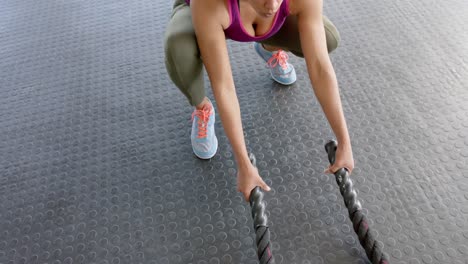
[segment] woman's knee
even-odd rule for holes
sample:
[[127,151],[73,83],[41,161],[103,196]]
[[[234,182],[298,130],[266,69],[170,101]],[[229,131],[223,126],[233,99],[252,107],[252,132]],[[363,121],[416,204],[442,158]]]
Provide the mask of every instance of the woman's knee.
[[[341,40],[340,35],[337,29],[333,23],[325,16],[323,16],[323,21],[326,38],[326,42],[328,53],[333,52],[338,47]],[[295,38],[294,36],[295,41],[289,40],[285,49],[289,51],[295,55],[295,56],[303,58],[304,56],[301,46],[299,32]],[[285,39],[291,39],[290,37]],[[271,42],[266,44],[272,44]],[[274,41],[269,41],[272,42]]]
[[170,57],[173,59],[182,60],[187,62],[187,59],[194,59],[200,55],[195,35],[185,32],[170,32],[165,36],[164,47],[166,57]]
[[336,49],[339,45],[341,38],[339,33],[336,27],[328,18],[324,17],[323,19],[325,28],[327,47],[329,53],[330,53]]
[[192,23],[190,9],[186,4],[176,7],[166,29],[164,39],[164,47],[166,59],[175,63],[180,60],[184,63],[191,59],[194,59],[199,56],[199,51],[195,33]]
[[181,78],[189,78],[186,75],[196,71],[201,65],[200,53],[194,31],[179,24],[180,25],[169,25],[169,26],[165,34],[164,45],[166,68],[172,80],[178,84],[182,82]]

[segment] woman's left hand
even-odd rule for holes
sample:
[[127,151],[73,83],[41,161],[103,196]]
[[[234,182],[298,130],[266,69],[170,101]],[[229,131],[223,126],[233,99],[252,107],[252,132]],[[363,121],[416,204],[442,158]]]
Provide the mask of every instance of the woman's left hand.
[[354,168],[354,162],[351,144],[339,144],[338,142],[338,146],[335,155],[335,162],[333,165],[329,165],[327,169],[325,169],[324,173],[330,174],[334,174],[335,172],[341,168],[345,168],[348,170],[349,174],[351,174]]

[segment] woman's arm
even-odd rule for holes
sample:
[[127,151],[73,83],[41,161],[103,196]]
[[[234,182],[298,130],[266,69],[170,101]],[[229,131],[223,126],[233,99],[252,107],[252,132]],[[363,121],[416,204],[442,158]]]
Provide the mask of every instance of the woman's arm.
[[249,159],[245,144],[239,104],[235,89],[227,48],[227,45],[221,21],[223,13],[225,13],[223,1],[215,0],[192,0],[191,5],[193,22],[202,59],[209,77],[224,129],[232,147],[238,168],[238,190],[242,192],[247,200],[250,192],[255,186],[259,186],[266,190],[269,189],[259,176],[257,171],[252,165]]
[[223,5],[218,4],[222,1],[212,0],[192,0],[191,5],[193,22],[202,59],[212,86],[213,91],[217,104],[222,123],[225,129],[225,132],[232,146],[236,160],[240,166],[250,163],[245,145],[238,101],[234,85],[224,32],[220,20]]
[[292,11],[297,10],[299,30],[302,50],[305,58],[310,79],[316,96],[328,120],[330,125],[336,136],[339,143],[335,165],[328,169],[332,172],[341,167],[346,167],[351,172],[354,167],[354,163],[352,155],[351,144],[340,98],[336,76],[328,54],[322,11],[323,5],[322,0],[290,0],[293,2]]

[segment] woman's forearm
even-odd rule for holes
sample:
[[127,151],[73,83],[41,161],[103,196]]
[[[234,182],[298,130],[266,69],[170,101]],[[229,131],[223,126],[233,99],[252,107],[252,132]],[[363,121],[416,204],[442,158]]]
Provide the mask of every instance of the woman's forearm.
[[334,71],[332,67],[326,67],[330,70],[323,70],[326,68],[319,66],[314,68],[315,72],[311,72],[309,76],[314,76],[311,81],[314,88],[314,92],[321,106],[328,121],[338,140],[341,144],[350,144],[350,140],[346,122],[343,111],[336,78]]
[[248,157],[248,154],[246,149],[242,123],[241,119],[240,108],[236,93],[234,88],[216,87],[218,88],[213,90],[222,124],[227,137],[232,147],[237,164],[240,167],[245,167],[250,161]]

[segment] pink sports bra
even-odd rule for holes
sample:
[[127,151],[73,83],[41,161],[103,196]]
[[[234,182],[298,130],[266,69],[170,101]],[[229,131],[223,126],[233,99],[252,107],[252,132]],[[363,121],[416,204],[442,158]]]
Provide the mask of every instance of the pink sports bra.
[[[273,24],[268,32],[260,36],[253,36],[249,35],[243,26],[241,21],[239,5],[238,0],[225,0],[228,1],[228,5],[230,17],[231,22],[228,28],[224,30],[226,38],[231,39],[237,41],[244,42],[261,41],[267,39],[277,33],[284,23],[284,22],[289,14],[289,0],[283,0],[283,1],[279,9],[275,15]],[[190,4],[190,0],[185,0],[187,4],[191,5]]]

